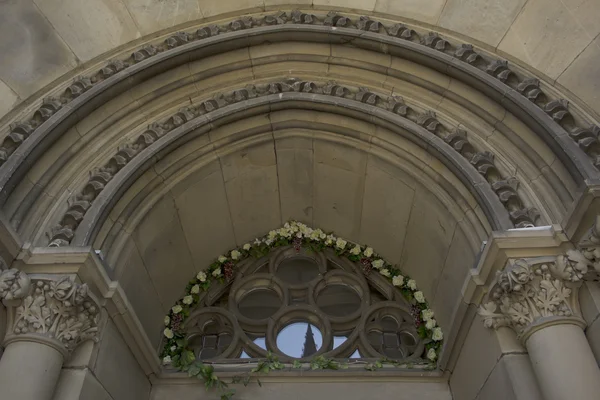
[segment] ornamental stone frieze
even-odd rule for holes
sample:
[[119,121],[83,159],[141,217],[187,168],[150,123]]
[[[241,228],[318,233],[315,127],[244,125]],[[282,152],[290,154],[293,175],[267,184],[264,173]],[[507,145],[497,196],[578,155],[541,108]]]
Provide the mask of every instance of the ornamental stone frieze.
[[520,339],[525,342],[530,335],[542,327],[556,324],[569,323],[584,327],[585,323],[581,317],[578,301],[578,289],[586,271],[581,264],[573,261],[567,256],[549,257],[511,260],[504,270],[498,272],[497,278],[488,295],[489,301],[480,306],[479,315],[483,318],[485,327],[496,329],[505,326],[510,327],[515,330]]
[[88,340],[97,340],[100,307],[90,295],[88,285],[74,282],[70,277],[62,276],[58,278],[43,276],[29,276],[25,273],[16,269],[11,269],[0,272],[0,297],[8,309],[8,321],[5,342],[17,341],[25,336],[32,340],[48,340],[61,349],[66,354],[74,349],[82,342]]

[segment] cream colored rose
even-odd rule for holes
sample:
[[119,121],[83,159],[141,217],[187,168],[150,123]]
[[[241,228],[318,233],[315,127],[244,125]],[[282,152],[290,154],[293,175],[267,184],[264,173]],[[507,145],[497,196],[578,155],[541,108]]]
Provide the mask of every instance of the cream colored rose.
[[341,238],[338,238],[336,241],[336,247],[339,249],[344,249],[346,247],[347,243],[348,242]]
[[441,328],[437,327],[433,329],[432,338],[435,341],[441,341],[443,338],[443,334]]
[[399,287],[403,285],[404,281],[404,277],[400,275],[393,277],[392,282],[393,286],[395,286]]
[[436,361],[434,360],[438,357],[437,356],[435,349],[432,348],[428,350],[427,354],[427,358],[432,361]]
[[425,321],[429,320],[434,317],[434,312],[430,309],[426,309],[422,311],[422,317]]
[[207,277],[206,273],[202,271],[197,274],[197,279],[201,282],[205,282]]
[[243,249],[247,251],[250,250],[251,246],[250,243],[247,243],[243,245]]
[[427,329],[431,330],[436,326],[436,322],[435,319],[429,319],[427,320],[426,321],[426,325],[425,325]]
[[196,284],[197,285],[193,285],[190,291],[193,294],[198,294],[200,291],[200,286]]
[[408,279],[407,286],[412,290],[416,290],[417,288],[416,281],[412,279],[410,279],[409,281]]
[[390,273],[388,269],[382,269],[378,271],[380,272],[379,273],[384,276],[389,277],[390,277],[391,274]]
[[165,328],[164,332],[163,332],[165,337],[169,339],[173,338],[174,336],[173,331],[171,329],[167,328]]
[[167,355],[163,359],[163,364],[165,365],[170,364],[172,360],[171,361],[171,357]]
[[221,263],[223,263],[228,259],[222,255],[221,254],[218,258],[218,261]]
[[377,259],[379,260],[374,260],[372,263],[373,268],[378,269],[382,268],[384,265],[384,261],[381,259]]
[[220,267],[216,269],[212,272],[212,275],[215,277],[219,277],[221,274],[221,269]]
[[234,260],[238,260],[240,258],[241,254],[239,251],[235,250],[233,250],[232,252],[231,250],[230,257]]
[[370,257],[373,255],[373,249],[371,247],[367,247],[364,251],[363,253],[365,255],[363,256]]
[[180,305],[176,305],[172,307],[172,312],[175,314],[177,314],[182,311],[182,306]]
[[361,252],[361,247],[358,245],[357,245],[351,249],[350,252],[351,254],[356,255],[360,254]]
[[425,299],[423,293],[420,291],[418,291],[414,293],[414,297],[416,301],[420,303],[424,303],[425,301]]
[[189,305],[193,303],[193,297],[190,295],[183,297],[183,303],[187,305]]
[[169,316],[165,316],[164,319],[164,325],[167,325],[165,326],[169,325],[170,321],[170,317]]

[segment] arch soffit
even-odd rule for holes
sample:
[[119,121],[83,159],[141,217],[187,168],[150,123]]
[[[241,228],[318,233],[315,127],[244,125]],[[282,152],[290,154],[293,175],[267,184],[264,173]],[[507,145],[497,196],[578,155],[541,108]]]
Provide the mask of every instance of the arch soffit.
[[[63,132],[74,114],[79,117],[92,110],[103,100],[100,94],[110,92],[110,96],[123,91],[133,83],[164,70],[164,63],[170,64],[171,67],[203,55],[210,51],[211,46],[221,46],[227,42],[229,50],[237,45],[234,40],[240,40],[245,47],[254,41],[260,42],[273,39],[273,33],[290,32],[309,35],[316,34],[320,35],[327,34],[327,40],[338,41],[346,36],[350,36],[356,39],[354,44],[361,44],[370,49],[378,41],[387,41],[390,45],[397,46],[413,59],[447,73],[457,70],[463,73],[471,73],[471,79],[474,77],[480,81],[478,86],[489,85],[483,91],[488,94],[495,92],[491,97],[497,97],[500,93],[507,99],[509,92],[514,92],[510,87],[486,74],[480,74],[476,68],[444,53],[409,41],[386,37],[375,33],[343,29],[333,31],[328,26],[302,26],[279,25],[254,28],[249,35],[246,31],[247,40],[242,39],[239,31],[206,39],[207,41],[214,40],[213,44],[197,42],[188,43],[157,55],[115,74],[82,94],[70,103],[64,106],[33,132],[1,168],[7,172],[3,177],[12,176],[13,181],[4,181],[3,192],[5,200],[10,190],[15,177],[22,175],[21,161],[29,154],[42,153],[44,139],[49,140]],[[547,127],[555,123],[547,121],[547,116],[541,115],[531,102],[525,108],[532,118]],[[567,150],[579,151],[573,142],[563,141]],[[595,170],[591,171],[584,165],[580,165],[579,172],[585,171],[594,174]],[[515,95],[513,100],[524,100]],[[436,43],[443,39],[438,38],[432,41]],[[340,38],[330,39],[339,34]],[[583,164],[587,161],[578,158]],[[126,87],[119,87],[120,83]],[[436,49],[436,45],[431,46]]]
[[[183,126],[179,134],[162,146],[171,152],[162,155],[160,149],[146,157],[150,162],[139,159],[139,164],[147,167],[145,176],[139,172],[146,170],[133,167],[130,174],[118,178],[128,182],[115,182],[106,186],[109,191],[121,192],[132,191],[119,197],[109,194],[98,202],[97,208],[90,209],[72,243],[76,245],[91,244],[96,248],[102,248],[109,256],[109,261],[118,259],[120,250],[127,239],[154,206],[168,193],[186,191],[178,186],[186,184],[188,178],[203,169],[212,170],[207,166],[243,151],[245,153],[261,146],[272,146],[274,141],[302,138],[328,143],[336,147],[351,148],[379,160],[375,164],[383,163],[406,176],[396,175],[398,179],[413,179],[428,192],[434,196],[463,231],[475,253],[491,228],[488,224],[488,218],[481,210],[472,189],[489,188],[482,176],[474,175],[481,182],[472,186],[463,184],[448,167],[427,164],[432,160],[426,149],[415,143],[412,134],[402,133],[404,128],[394,124],[395,131],[387,130],[374,133],[375,128],[365,131],[370,124],[353,129],[336,125],[332,121],[340,115],[331,113],[341,109],[337,106],[329,107],[327,111],[314,111],[314,102],[310,102],[311,110],[300,110],[301,101],[296,100],[285,103],[276,103],[278,109],[269,111],[263,106],[247,108],[242,112],[223,116],[224,121],[214,119],[206,124]],[[262,224],[251,237],[261,235],[262,231],[272,229],[272,224]],[[329,122],[310,120],[319,118],[318,114],[328,117]],[[349,117],[351,122],[362,122],[354,115]],[[242,244],[231,242],[231,247]],[[488,196],[497,197],[488,191]]]

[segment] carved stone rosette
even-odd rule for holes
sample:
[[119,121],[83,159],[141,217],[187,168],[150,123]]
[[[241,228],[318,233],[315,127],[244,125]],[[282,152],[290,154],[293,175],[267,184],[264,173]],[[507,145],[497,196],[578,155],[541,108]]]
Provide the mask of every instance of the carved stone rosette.
[[88,286],[84,284],[79,284],[64,276],[59,278],[47,277],[31,277],[21,271],[13,269],[0,272],[0,297],[8,307],[8,321],[5,342],[9,343],[26,337],[30,340],[48,341],[66,355],[73,350],[82,342],[88,340],[97,340],[98,326],[100,315],[100,308],[95,300],[90,296]]
[[566,256],[559,256],[555,258],[540,258],[511,260],[504,270],[498,272],[498,276],[489,293],[488,302],[479,307],[479,315],[483,317],[485,327],[496,329],[505,326],[513,328],[524,344],[531,334],[545,326],[566,323],[576,324],[585,327],[585,323],[581,317],[580,312],[577,292],[584,274],[578,263],[572,261]]

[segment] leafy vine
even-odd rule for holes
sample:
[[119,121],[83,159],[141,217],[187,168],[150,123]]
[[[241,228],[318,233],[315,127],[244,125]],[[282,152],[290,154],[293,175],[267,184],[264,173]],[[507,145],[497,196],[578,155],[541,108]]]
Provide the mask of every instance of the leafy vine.
[[[434,313],[429,307],[422,292],[418,290],[416,282],[385,261],[370,247],[352,243],[342,238],[326,233],[320,229],[313,229],[302,223],[290,221],[281,228],[271,231],[266,235],[218,257],[206,270],[198,273],[194,279],[190,280],[185,289],[185,296],[176,302],[164,320],[165,325],[164,334],[166,341],[162,352],[163,364],[170,364],[177,369],[202,380],[207,388],[216,390],[222,399],[230,399],[236,391],[228,386],[234,384],[248,385],[254,377],[260,386],[258,375],[286,368],[275,355],[269,352],[266,359],[260,361],[249,373],[233,377],[230,383],[220,379],[214,374],[214,365],[196,360],[194,353],[187,345],[183,323],[200,301],[200,294],[207,291],[214,282],[222,284],[233,280],[236,265],[247,258],[261,258],[277,247],[292,246],[298,251],[303,247],[319,253],[327,248],[334,250],[336,254],[361,265],[364,273],[369,274],[375,271],[386,278],[403,296],[411,305],[411,311],[420,337],[426,340],[426,356],[429,361],[427,368],[435,368],[435,362],[442,344],[443,334],[434,317]],[[310,370],[326,369],[335,370],[348,368],[348,364],[319,356],[310,361],[308,366]],[[392,360],[384,359],[371,363],[357,361],[352,363],[365,365],[365,369],[374,371],[388,364],[398,367],[411,368],[407,363],[402,364]],[[303,368],[303,364],[296,360],[291,368],[299,369]]]

